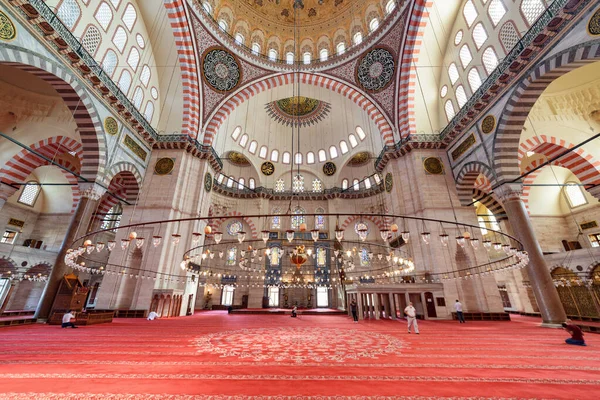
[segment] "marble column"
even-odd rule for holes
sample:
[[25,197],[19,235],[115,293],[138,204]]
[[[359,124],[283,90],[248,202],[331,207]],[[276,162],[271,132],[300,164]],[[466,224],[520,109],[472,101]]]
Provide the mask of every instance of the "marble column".
[[526,268],[529,276],[531,285],[543,320],[543,326],[549,326],[556,327],[566,320],[566,315],[545,260],[540,246],[535,235],[534,230],[524,203],[521,197],[521,184],[505,184],[494,191],[499,195],[512,227],[528,254],[530,261]]
[[72,216],[68,229],[60,248],[46,286],[43,292],[36,310],[35,318],[43,321],[49,318],[50,311],[58,290],[59,285],[64,275],[69,272],[69,267],[65,264],[64,259],[68,249],[72,246],[75,239],[85,234],[90,224],[93,215],[97,207],[99,200],[106,190],[94,183],[80,183],[81,197],[76,209]]
[[18,189],[3,183],[0,183],[0,210],[1,210],[8,199],[10,197],[18,191]]
[[396,310],[395,300],[393,292],[388,294],[389,299],[390,313],[392,321],[397,319]]
[[373,303],[375,315],[375,319],[378,320],[380,319],[381,315],[381,307],[379,299],[379,295],[378,293],[374,293],[373,296]]
[[363,320],[364,318],[363,300],[363,296],[362,293],[358,293],[356,294],[357,300],[357,304],[358,314],[359,320]]

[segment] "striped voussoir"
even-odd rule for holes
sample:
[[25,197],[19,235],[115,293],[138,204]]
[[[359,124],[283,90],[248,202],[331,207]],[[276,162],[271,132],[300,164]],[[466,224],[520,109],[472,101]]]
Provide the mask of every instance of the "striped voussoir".
[[500,203],[495,197],[493,193],[483,191],[479,189],[475,188],[473,191],[472,196],[473,200],[479,202],[485,206],[495,217],[497,221],[509,219],[508,218],[503,207]]
[[522,130],[530,111],[543,91],[557,78],[583,65],[597,61],[600,57],[600,40],[595,40],[565,50],[547,60],[542,61],[535,66],[528,75],[522,78],[511,94],[498,125],[497,134],[494,145],[494,169],[500,182],[512,181],[520,176],[519,159],[518,155],[520,139]]
[[295,83],[296,75],[300,83],[322,87],[342,95],[351,100],[360,107],[367,112],[370,117],[377,126],[379,130],[385,145],[393,145],[394,140],[392,127],[383,114],[364,94],[342,82],[329,77],[309,73],[302,72],[298,73],[289,73],[273,75],[257,81],[233,94],[216,112],[209,121],[206,127],[203,142],[204,145],[211,145],[218,130],[221,125],[232,111],[247,100],[261,92],[283,85]]
[[[472,204],[473,200],[474,189],[481,173],[487,182],[486,186],[491,190],[492,184],[495,181],[493,177],[491,169],[486,165],[480,162],[469,162],[464,165],[456,176],[456,181],[458,196],[461,205],[466,206]],[[480,187],[479,187],[480,191],[485,191]]]
[[250,229],[251,233],[251,237],[254,239],[258,239],[257,229],[255,223],[250,218],[246,216],[242,216],[241,212],[233,211],[224,216],[223,216],[209,220],[209,225],[214,231],[219,229],[224,221],[238,217],[246,222]]
[[133,164],[126,162],[119,162],[111,166],[105,178],[104,184],[110,187],[111,184],[115,178],[119,177],[123,183],[121,186],[127,190],[127,197],[124,199],[131,203],[135,203],[140,189],[141,189],[143,179],[140,172]]
[[53,87],[62,98],[72,114],[78,129],[80,140],[83,145],[83,160],[81,168],[81,175],[90,181],[94,181],[104,173],[104,167],[106,160],[106,145],[101,122],[89,95],[76,77],[57,63],[42,58],[26,50],[20,50],[13,46],[5,46],[0,49],[0,64],[7,65],[24,71],[45,81]]
[[165,0],[164,2],[175,40],[181,71],[184,106],[183,115],[182,134],[186,134],[196,139],[200,126],[200,113],[201,109],[200,104],[201,98],[197,67],[194,47],[190,29],[183,1],[181,0]]
[[123,162],[117,164],[111,168],[111,172],[115,172],[112,177],[108,186],[108,191],[102,197],[99,202],[96,213],[96,219],[102,220],[107,213],[119,202],[119,199],[123,199],[132,204],[136,203],[140,187],[141,180],[135,175],[140,173],[131,165]]
[[376,225],[379,229],[384,229],[387,224],[389,227],[389,221],[384,222],[383,218],[374,216],[351,216],[346,219],[341,225],[341,229],[344,230],[350,226],[352,222],[357,221],[363,220],[367,220],[371,222]]
[[434,1],[426,0],[414,0],[413,7],[407,27],[400,66],[400,82],[398,96],[398,129],[402,137],[406,137],[410,134],[416,134],[416,121],[414,113],[414,100],[416,76],[416,65],[422,44],[422,40],[429,16],[429,11]]

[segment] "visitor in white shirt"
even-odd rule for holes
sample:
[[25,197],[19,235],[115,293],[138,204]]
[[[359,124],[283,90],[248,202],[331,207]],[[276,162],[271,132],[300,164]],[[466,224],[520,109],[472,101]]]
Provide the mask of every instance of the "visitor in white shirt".
[[159,317],[157,313],[153,311],[148,314],[147,320],[152,321],[150,320],[158,319]]
[[454,305],[457,314],[457,318],[459,321],[459,323],[465,323],[462,307],[462,305],[459,301],[458,299],[457,299]]
[[408,324],[408,333],[411,333],[411,326],[413,326],[414,332],[419,335],[418,322],[417,324],[416,314],[416,310],[414,307],[412,302],[409,302],[409,304],[404,310],[405,315],[406,313]]
[[64,314],[62,318],[62,323],[61,327],[64,328],[68,327],[75,328],[79,328],[70,320],[75,318],[75,316],[70,309],[69,311],[68,309],[67,313]]

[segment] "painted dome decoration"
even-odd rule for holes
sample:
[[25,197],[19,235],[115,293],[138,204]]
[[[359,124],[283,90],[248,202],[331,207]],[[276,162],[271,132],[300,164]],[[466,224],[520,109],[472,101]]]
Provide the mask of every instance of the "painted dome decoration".
[[362,57],[357,66],[357,78],[360,83],[366,90],[375,92],[383,90],[391,83],[394,76],[395,68],[395,63],[393,54],[385,48],[374,48]]
[[266,103],[265,108],[269,116],[276,121],[284,125],[291,126],[304,126],[313,125],[325,119],[331,110],[331,104],[315,99],[302,96],[294,96]]
[[219,92],[228,92],[236,88],[241,80],[241,70],[236,57],[223,48],[210,48],[202,55],[202,74],[206,83]]

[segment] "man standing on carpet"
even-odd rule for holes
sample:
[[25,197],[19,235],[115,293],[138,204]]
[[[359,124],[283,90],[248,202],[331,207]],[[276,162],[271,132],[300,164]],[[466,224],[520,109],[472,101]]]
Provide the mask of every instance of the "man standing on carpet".
[[75,318],[75,315],[72,314],[71,310],[68,310],[67,313],[64,314],[62,318],[62,323],[61,327],[64,328],[68,327],[75,328],[79,328],[70,320]]
[[351,304],[350,305],[353,318],[354,322],[357,323],[358,323],[357,304],[355,300],[352,300]]
[[459,301],[458,299],[457,299],[454,305],[457,314],[457,318],[459,321],[459,323],[465,323],[465,322],[463,314],[462,305]]
[[575,345],[586,346],[582,330],[576,325],[572,324],[562,323],[562,327],[572,336],[564,341],[568,344]]
[[411,331],[411,324],[414,328],[415,334],[419,334],[418,323],[417,324],[416,314],[416,310],[414,307],[412,302],[409,302],[409,304],[404,310],[405,315],[406,313],[408,324],[408,332],[410,335]]

